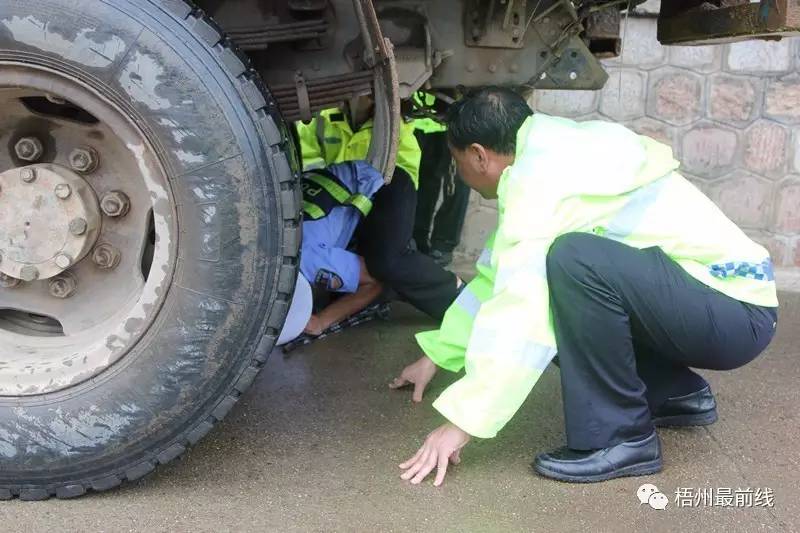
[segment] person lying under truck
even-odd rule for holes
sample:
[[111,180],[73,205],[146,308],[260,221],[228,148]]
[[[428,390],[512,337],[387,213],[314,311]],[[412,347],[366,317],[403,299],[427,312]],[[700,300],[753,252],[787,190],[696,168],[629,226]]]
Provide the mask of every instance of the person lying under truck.
[[[357,232],[358,252],[364,259],[366,267],[373,277],[418,309],[440,321],[455,299],[462,284],[461,280],[415,248],[412,237],[417,197],[416,193],[421,155],[412,124],[404,122],[400,128],[397,164],[391,180],[375,194],[372,210],[359,226]],[[368,96],[351,100],[343,109],[324,110],[307,124],[296,123],[304,169],[317,168],[346,161],[366,159],[372,137],[374,104]]]
[[[361,220],[371,212],[373,195],[385,184],[381,173],[364,161],[353,161],[304,172],[301,178],[303,201],[303,226],[299,275],[296,289],[286,322],[279,338],[278,344],[285,344],[304,332],[315,337],[333,325],[365,308],[381,294],[383,287],[368,272],[363,258],[350,249],[352,238]],[[324,295],[326,304],[328,292],[342,294],[315,314],[311,308],[319,307]]]
[[511,419],[557,352],[560,368],[567,446],[536,456],[533,467],[540,475],[564,481],[589,482],[654,473],[662,470],[662,451],[655,427],[708,425],[717,420],[716,402],[707,382],[689,367],[727,371],[749,363],[768,346],[776,329],[778,300],[769,251],[751,240],[713,202],[677,172],[679,164],[669,147],[616,124],[600,121],[579,122],[532,112],[523,98],[509,89],[487,88],[453,105],[447,122],[450,147],[464,181],[484,197],[498,199],[498,228],[477,263],[478,274],[448,311],[440,329],[416,336],[425,356],[405,369],[391,387],[415,383],[418,398],[438,367],[466,374],[446,389],[432,405],[449,421],[431,433],[417,453],[402,465],[402,478],[418,484],[437,466],[435,485],[442,484],[449,461],[458,462],[461,450],[473,437],[492,438]]

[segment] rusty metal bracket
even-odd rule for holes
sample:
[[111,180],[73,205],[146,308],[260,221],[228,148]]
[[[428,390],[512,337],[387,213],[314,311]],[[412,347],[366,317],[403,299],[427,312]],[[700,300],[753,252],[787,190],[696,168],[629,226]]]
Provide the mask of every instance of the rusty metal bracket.
[[300,119],[305,122],[311,121],[312,117],[311,107],[307,84],[302,72],[297,71],[294,76]]
[[364,60],[374,71],[374,87],[375,107],[372,137],[368,154],[368,160],[375,167],[381,170],[387,182],[391,179],[395,166],[401,120],[400,109],[399,84],[392,43],[383,36],[372,0],[354,0],[354,5],[365,47]]
[[796,35],[800,30],[800,4],[793,0],[763,0],[758,3],[748,3],[706,10],[699,8],[686,10],[682,12],[668,13],[663,10],[659,17],[657,35],[659,41],[663,44],[682,44],[686,45],[719,42],[729,42],[757,38],[779,38],[783,36]]
[[585,23],[585,39],[591,52],[598,58],[609,58],[618,56],[621,50],[620,24],[621,20],[620,11],[614,7],[594,12],[588,14]]
[[471,0],[467,5],[465,27],[469,29],[465,33],[465,45],[475,47],[504,48],[518,49],[523,48],[527,14],[527,0]]
[[398,7],[391,3],[390,6],[378,11],[384,33],[384,38],[389,38],[394,48],[394,54],[398,76],[400,83],[400,99],[408,99],[427,82],[433,73],[435,66],[443,60],[441,52],[437,58],[433,45],[430,27],[430,22],[421,6]]
[[538,3],[529,17],[526,26],[531,26],[548,49],[541,54],[544,60],[532,80],[537,88],[561,87],[571,85],[558,73],[565,65],[562,60],[567,52],[574,59],[585,52],[573,46],[572,50],[568,50],[583,28],[577,13],[571,2],[560,0],[553,0],[551,4]]

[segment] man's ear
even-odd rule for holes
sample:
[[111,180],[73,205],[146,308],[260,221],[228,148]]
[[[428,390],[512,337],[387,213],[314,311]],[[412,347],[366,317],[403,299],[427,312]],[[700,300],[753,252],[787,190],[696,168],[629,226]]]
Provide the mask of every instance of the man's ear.
[[481,145],[477,143],[474,143],[469,146],[469,150],[473,157],[478,168],[484,173],[488,170],[489,162],[488,154],[485,148]]

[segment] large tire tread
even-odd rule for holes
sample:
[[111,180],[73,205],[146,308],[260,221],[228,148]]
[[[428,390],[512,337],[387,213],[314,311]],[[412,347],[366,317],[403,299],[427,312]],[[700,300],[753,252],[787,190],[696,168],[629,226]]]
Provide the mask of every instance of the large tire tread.
[[283,237],[282,260],[278,281],[277,297],[270,314],[266,317],[262,340],[249,364],[240,374],[227,394],[221,397],[209,416],[198,421],[161,449],[152,450],[148,459],[124,467],[103,477],[73,482],[69,484],[44,488],[0,488],[0,500],[8,500],[18,496],[20,500],[45,500],[51,497],[66,499],[79,497],[91,491],[100,492],[115,488],[124,482],[137,480],[153,472],[157,466],[168,463],[179,457],[211,431],[216,424],[221,421],[249,388],[268,359],[270,350],[279,334],[287,313],[298,271],[298,254],[301,238],[301,219],[300,214],[301,196],[297,175],[293,172],[290,158],[294,157],[292,141],[283,134],[274,117],[278,115],[277,106],[258,75],[250,66],[249,60],[206,14],[190,2],[183,0],[161,0],[162,8],[195,32],[198,46],[204,46],[215,55],[232,77],[237,79],[251,111],[259,117],[260,127],[270,149],[273,176],[279,176],[283,219]]

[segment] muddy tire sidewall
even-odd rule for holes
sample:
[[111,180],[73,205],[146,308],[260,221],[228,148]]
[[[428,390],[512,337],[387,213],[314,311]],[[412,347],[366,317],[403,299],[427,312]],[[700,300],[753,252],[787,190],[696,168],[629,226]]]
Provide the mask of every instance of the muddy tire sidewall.
[[122,359],[96,377],[65,390],[46,395],[0,398],[0,488],[14,494],[103,489],[142,475],[183,452],[222,418],[256,375],[282,324],[294,281],[299,232],[293,160],[280,117],[251,70],[211,22],[182,2],[138,0],[0,0],[0,60],[23,60],[64,72],[85,82],[126,109],[161,158],[172,193],[171,215],[178,232],[171,285],[147,334]]

